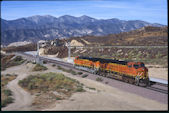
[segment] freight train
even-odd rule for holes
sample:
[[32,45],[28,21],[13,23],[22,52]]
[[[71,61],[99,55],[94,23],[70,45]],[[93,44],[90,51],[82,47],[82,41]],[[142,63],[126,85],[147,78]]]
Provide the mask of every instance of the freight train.
[[126,61],[122,61],[114,59],[110,59],[94,58],[90,57],[76,56],[74,60],[74,67],[78,69],[84,70],[98,75],[107,77],[117,79],[137,85],[141,85],[145,86],[149,85],[148,69],[146,68],[144,63],[142,62]]

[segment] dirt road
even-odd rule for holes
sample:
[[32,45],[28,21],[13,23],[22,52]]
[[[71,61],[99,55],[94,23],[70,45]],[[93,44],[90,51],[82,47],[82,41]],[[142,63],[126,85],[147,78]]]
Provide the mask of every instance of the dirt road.
[[[7,107],[3,108],[2,107],[2,111],[17,111],[15,110],[19,111],[17,110],[24,111],[28,111],[32,109],[31,107],[32,101],[32,96],[26,91],[18,85],[18,81],[23,79],[24,78],[28,76],[27,71],[28,73],[28,70],[24,68],[22,68],[22,71],[18,71],[24,66],[20,65],[22,66],[11,67],[13,68],[9,68],[5,71],[1,73],[4,74],[8,73],[10,74],[14,73],[18,75],[17,78],[10,82],[9,83],[7,86],[13,93],[14,103],[8,105]],[[24,72],[26,73],[23,73]]]

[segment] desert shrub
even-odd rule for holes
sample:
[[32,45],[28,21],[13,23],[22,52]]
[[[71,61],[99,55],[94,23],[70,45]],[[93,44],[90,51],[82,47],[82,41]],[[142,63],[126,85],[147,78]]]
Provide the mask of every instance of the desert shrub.
[[105,82],[105,84],[108,84],[108,82]]
[[82,75],[84,73],[82,72],[78,72],[79,75]]
[[6,74],[6,76],[11,76],[11,74]]
[[22,87],[24,87],[24,88],[29,90],[30,91],[35,91],[39,93],[40,92],[55,91],[59,92],[57,91],[64,91],[64,93],[68,92],[71,93],[75,91],[79,91],[79,92],[83,89],[83,85],[78,82],[77,80],[67,77],[60,73],[54,73],[50,72],[50,73],[39,74],[35,75],[31,75],[28,77],[22,80],[20,80],[18,84]]
[[52,63],[52,67],[55,67],[57,65],[53,64]]
[[6,96],[11,96],[12,95],[12,91],[8,89],[4,89],[3,91]]
[[84,87],[77,87],[76,92],[83,92],[86,91],[82,88]]
[[92,90],[96,90],[97,89],[90,87],[86,87]]
[[36,64],[35,60],[34,62],[33,60],[32,64]]
[[47,64],[47,61],[43,61],[43,64]]
[[15,56],[17,57],[12,60],[16,61],[22,61],[24,59],[20,56]]
[[33,83],[29,83],[28,85],[28,89],[31,90],[33,89],[34,85]]
[[98,78],[97,76],[96,81],[101,81],[99,82],[103,81],[103,79],[99,77]]
[[62,66],[57,66],[58,69],[63,71],[66,72],[71,73],[73,75],[77,75],[77,74],[74,70],[70,69],[66,69],[61,67]]
[[59,70],[64,69],[60,66],[57,66],[57,67]]
[[5,100],[1,101],[1,107],[5,107],[7,104],[12,103],[13,103],[14,99],[11,97],[6,98]]
[[45,66],[38,64],[37,63],[33,69],[33,71],[40,71],[47,70],[47,66],[46,68]]
[[86,74],[82,75],[82,78],[84,78],[88,76],[89,75]]
[[[23,59],[22,58],[21,56],[16,56],[15,58],[13,58],[15,55],[6,55],[5,57],[1,58],[1,70],[5,70],[5,69],[13,66],[16,66],[21,64],[24,63],[26,60]],[[12,58],[13,58],[13,59]]]
[[56,96],[56,100],[61,100],[63,98],[57,97]]
[[74,71],[71,71],[72,76],[73,75],[77,75],[78,74]]
[[12,66],[14,66],[19,65],[25,62],[25,60],[20,56],[16,56],[16,57],[8,63]]
[[26,64],[30,63],[32,61],[27,61]]

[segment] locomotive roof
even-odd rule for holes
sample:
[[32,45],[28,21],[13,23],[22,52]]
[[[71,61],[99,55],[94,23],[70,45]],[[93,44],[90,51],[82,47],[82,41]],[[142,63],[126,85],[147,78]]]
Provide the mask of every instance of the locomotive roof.
[[96,61],[100,61],[102,63],[114,63],[118,64],[127,65],[128,61],[122,61],[110,59],[97,58],[87,57],[80,56],[79,59],[86,59],[96,62]]

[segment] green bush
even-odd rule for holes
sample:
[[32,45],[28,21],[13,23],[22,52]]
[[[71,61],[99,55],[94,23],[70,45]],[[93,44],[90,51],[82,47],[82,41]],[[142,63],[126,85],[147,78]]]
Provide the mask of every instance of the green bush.
[[70,69],[66,69],[61,67],[62,66],[57,66],[58,69],[63,71],[66,72],[71,73],[73,75],[77,75],[77,74],[74,70]]
[[77,87],[76,92],[83,92],[86,91],[82,88],[84,87]]
[[33,67],[33,71],[41,71],[49,69],[48,68],[39,64],[36,64],[34,68]]
[[36,64],[35,60],[34,62],[33,60],[32,64]]
[[97,89],[90,87],[86,87],[92,90],[96,90]]
[[33,83],[29,83],[28,85],[28,89],[31,90],[33,89]]
[[58,70],[59,69],[63,68],[61,66],[57,66]]
[[97,76],[96,81],[101,81],[99,82],[103,81],[103,79],[99,77],[98,78]]
[[82,78],[84,78],[88,76],[89,75],[86,74],[82,75]]
[[11,74],[6,74],[6,76],[11,76]]
[[47,64],[47,61],[43,61],[43,64]]
[[22,87],[23,87],[31,91],[33,91],[31,90],[39,92],[56,91],[65,91],[71,93],[75,91],[79,91],[80,92],[83,88],[81,83],[76,80],[65,76],[61,73],[54,73],[50,72],[50,73],[39,74],[32,76],[34,75],[31,75],[28,77],[22,80],[20,80],[18,84]]
[[78,72],[79,75],[82,75],[84,73],[82,72]]
[[73,75],[77,75],[78,74],[74,71],[71,71],[72,76]]
[[6,96],[11,96],[12,95],[12,91],[8,89],[6,89],[4,90],[3,91]]
[[56,97],[56,100],[61,100],[61,98],[60,97]]
[[11,97],[9,97],[4,100],[2,101],[1,99],[1,107],[5,107],[7,104],[12,103],[13,103],[14,99]]
[[105,84],[108,84],[108,82],[105,82]]
[[53,64],[52,63],[52,67],[55,67],[57,65]]

